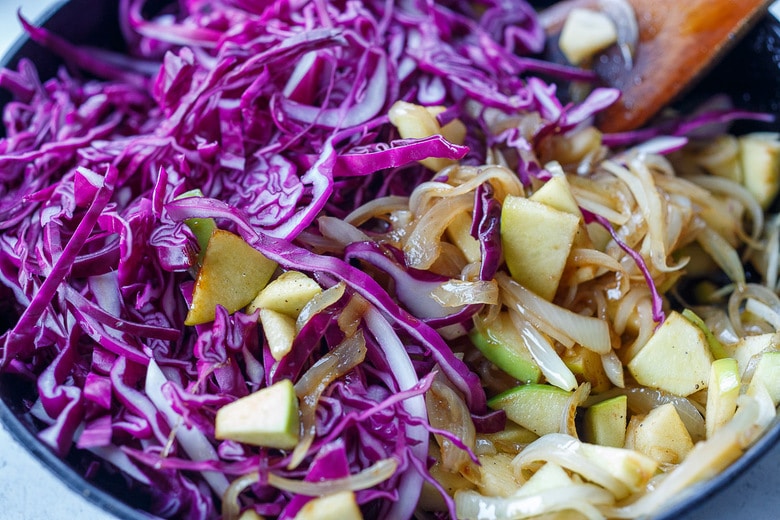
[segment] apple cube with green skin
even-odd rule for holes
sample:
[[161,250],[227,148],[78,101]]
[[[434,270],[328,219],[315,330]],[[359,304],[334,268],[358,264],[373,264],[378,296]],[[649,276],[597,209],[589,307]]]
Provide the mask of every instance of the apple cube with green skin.
[[[199,246],[199,263],[202,263],[206,248],[213,231],[217,228],[214,218],[189,218],[184,221],[194,234]],[[203,197],[203,192],[199,189],[194,189],[179,195],[176,199],[180,199],[194,197]]]
[[685,309],[682,313],[683,316],[701,329],[706,338],[712,354],[715,359],[721,359],[729,357],[728,353],[723,345],[706,324],[702,318],[689,309]]
[[488,401],[488,407],[495,409],[503,409],[510,420],[540,436],[550,433],[559,433],[562,418],[567,409],[570,398],[573,392],[567,391],[551,385],[543,384],[528,384],[515,387],[495,396]]
[[713,358],[707,341],[701,329],[674,310],[667,317],[663,324],[658,328],[647,342],[629,362],[627,367],[637,382],[645,386],[666,391],[679,396],[687,396],[707,387]]
[[780,350],[780,333],[775,332],[749,336],[745,336],[735,343],[726,346],[730,356],[737,360],[741,377],[745,377],[744,376],[753,359],[757,359],[766,353]]
[[690,435],[673,404],[667,403],[651,410],[645,416],[634,416],[630,422],[627,430],[625,447],[635,450],[661,463],[677,464],[683,461],[694,446]]
[[600,402],[589,407],[585,412],[583,418],[583,432],[587,441],[598,445],[616,447],[623,447],[625,443],[628,412],[626,395],[621,395]]
[[331,494],[315,498],[305,504],[294,518],[294,520],[363,520],[362,513],[358,507],[354,492],[347,490],[335,492]]
[[188,314],[185,320],[185,325],[195,325],[214,321],[217,305],[222,305],[230,314],[246,306],[267,284],[277,267],[276,262],[268,259],[237,235],[221,229],[214,229],[208,243],[196,281]]
[[706,416],[705,421],[706,437],[710,438],[716,431],[733,417],[736,411],[738,397],[740,392],[741,382],[737,361],[732,358],[723,358],[712,362],[706,405]]
[[499,368],[519,381],[526,383],[537,383],[541,376],[541,371],[531,355],[522,337],[517,331],[508,313],[502,310],[495,320],[480,330],[475,329],[470,335],[472,341],[485,357]]
[[760,384],[764,385],[773,401],[776,407],[780,402],[780,352],[773,351],[763,353],[757,363],[756,367],[749,385],[750,388]]
[[576,235],[579,228],[580,218],[570,213],[556,209],[544,203],[511,195],[506,197],[502,206],[500,231],[505,262],[513,279],[522,285],[549,301],[553,299],[559,284]]
[[604,368],[600,354],[576,344],[573,348],[567,350],[561,358],[566,366],[580,379],[590,383],[592,392],[597,393],[604,392],[613,386],[608,377]]
[[290,450],[298,444],[300,425],[298,400],[292,381],[287,378],[224,406],[217,411],[215,423],[215,438],[222,440],[231,440],[257,446]]

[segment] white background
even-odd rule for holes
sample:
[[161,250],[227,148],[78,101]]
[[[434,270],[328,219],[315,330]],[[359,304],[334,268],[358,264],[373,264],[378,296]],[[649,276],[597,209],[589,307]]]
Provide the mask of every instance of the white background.
[[[72,520],[76,519],[101,520],[110,520],[109,516],[61,483],[8,434],[0,423],[0,519],[31,520]],[[728,492],[722,492],[705,506],[686,516],[684,520],[710,520],[717,518],[765,520],[780,517],[780,447],[772,450],[767,458],[737,480]],[[16,9],[22,5],[22,12],[28,20],[34,20],[48,8],[65,0],[0,0],[0,57],[21,33],[16,16]],[[780,12],[780,2],[772,6]]]

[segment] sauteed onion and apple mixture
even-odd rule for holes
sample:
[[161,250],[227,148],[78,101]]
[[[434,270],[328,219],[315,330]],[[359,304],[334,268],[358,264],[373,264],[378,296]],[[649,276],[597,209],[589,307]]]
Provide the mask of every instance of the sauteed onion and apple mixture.
[[[115,480],[132,493],[133,505],[160,517],[200,519],[633,518],[658,513],[693,485],[727,467],[773,422],[780,397],[780,302],[778,288],[780,140],[773,132],[731,134],[729,122],[746,118],[766,127],[771,115],[744,111],[722,96],[707,100],[690,114],[669,110],[642,130],[603,134],[593,121],[620,93],[600,86],[588,65],[603,52],[617,52],[629,67],[636,37],[627,3],[615,0],[567,19],[560,39],[549,43],[537,13],[525,2],[307,1],[184,0],[156,10],[141,0],[120,0],[120,25],[128,49],[121,54],[74,45],[24,21],[29,37],[61,56],[66,64],[52,79],[40,78],[29,60],[0,72],[0,85],[14,97],[4,108],[5,136],[0,142],[0,311],[4,316],[0,369],[25,397],[20,405],[47,447],[68,460],[89,481]],[[541,56],[546,45],[556,45],[569,63],[552,63]]]

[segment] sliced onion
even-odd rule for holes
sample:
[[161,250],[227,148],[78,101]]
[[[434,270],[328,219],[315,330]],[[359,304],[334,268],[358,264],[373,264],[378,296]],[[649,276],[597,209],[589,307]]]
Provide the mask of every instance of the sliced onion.
[[605,518],[595,505],[611,504],[614,500],[611,494],[594,484],[583,483],[569,486],[564,486],[541,490],[531,495],[512,495],[508,497],[485,496],[470,490],[456,492],[455,497],[457,515],[460,520],[487,520],[524,519],[566,511],[575,511],[589,520],[599,520]]
[[318,220],[318,227],[322,235],[339,245],[343,248],[352,243],[368,241],[368,236],[359,229],[346,221],[335,217],[322,216]]
[[[214,460],[219,459],[215,449],[207,438],[198,428],[185,426],[181,415],[174,410],[169,401],[163,394],[162,387],[168,380],[152,357],[148,363],[144,390],[151,401],[163,416],[175,434],[177,440],[190,458],[195,461]],[[202,476],[218,496],[222,496],[228,488],[229,482],[223,473],[208,471],[203,471]]]
[[[750,305],[761,312],[765,308],[765,312],[772,321],[767,320],[771,325],[773,321],[777,321],[777,314],[780,313],[780,298],[770,289],[761,285],[755,284],[747,284],[742,286],[738,286],[729,298],[727,310],[729,319],[738,337],[743,337],[749,334],[745,329],[741,317],[743,305],[746,307]],[[749,304],[752,299],[754,304]],[[774,318],[770,317],[774,314]]]
[[568,391],[573,390],[577,387],[576,377],[565,364],[548,340],[541,334],[517,312],[513,309],[509,310],[511,319],[536,363],[549,383],[553,385]]
[[354,210],[344,218],[344,221],[355,226],[359,226],[373,218],[382,217],[401,210],[407,210],[409,206],[409,201],[408,197],[394,196],[389,196],[372,200],[362,205]]
[[770,324],[774,329],[776,331],[780,330],[780,313],[775,309],[764,303],[752,298],[748,298],[746,301],[746,305],[745,310],[755,315]]
[[614,350],[611,350],[610,352],[601,356],[602,365],[608,378],[612,384],[619,388],[625,388],[625,383],[623,365]]
[[[473,452],[476,446],[476,430],[469,410],[465,403],[455,390],[448,386],[441,374],[437,374],[425,396],[430,424],[437,429],[446,431],[451,433]],[[440,448],[442,467],[447,471],[456,473],[471,465],[470,454],[457,446],[449,439],[441,435],[435,435]]]
[[316,407],[322,394],[332,382],[341,377],[364,361],[367,350],[364,335],[359,332],[353,336],[348,338],[316,362],[312,367],[307,370],[295,385],[295,391],[300,403],[301,438],[294,448],[287,469],[295,469],[306,456],[316,434]]
[[380,460],[371,466],[356,474],[344,478],[315,481],[305,481],[292,479],[280,476],[273,473],[268,473],[268,483],[275,488],[297,494],[309,496],[323,496],[343,491],[354,491],[371,488],[390,478],[395,472],[399,464],[397,460],[393,457]]
[[743,263],[735,249],[722,237],[717,232],[706,226],[697,236],[697,241],[701,246],[723,270],[726,274],[734,283],[741,284],[745,284],[745,275]]
[[494,305],[499,302],[499,292],[497,284],[494,280],[485,280],[465,281],[452,279],[442,284],[431,292],[432,297],[443,306],[448,307],[457,307],[470,304],[483,304]]
[[346,285],[343,281],[319,293],[309,300],[301,310],[296,321],[296,326],[299,332],[310,318],[331,305],[335,304],[343,295],[346,289]]
[[473,207],[473,195],[467,194],[456,197],[448,197],[438,202],[418,220],[412,232],[408,238],[403,248],[406,262],[409,267],[426,270],[430,268],[439,255],[441,250],[440,239],[445,230],[460,212],[470,211]]
[[495,276],[502,291],[511,296],[512,305],[527,319],[547,324],[545,331],[565,345],[575,342],[599,354],[605,354],[611,351],[609,328],[607,322],[596,317],[584,316],[554,304],[545,300],[511,279],[504,273],[500,273]]
[[624,388],[616,388],[599,394],[588,399],[584,406],[591,406],[596,403],[620,395],[626,395],[628,399],[628,406],[635,414],[645,414],[664,404],[672,403],[694,442],[705,438],[705,424],[703,416],[691,400],[684,397],[674,395],[664,391],[645,387],[632,386]]
[[[644,471],[657,464],[651,459],[637,452],[620,448],[611,448],[583,443],[571,436],[559,433],[549,433],[531,443],[516,456],[512,463],[516,476],[521,477],[523,471],[535,466],[538,462],[551,462],[577,473],[587,480],[597,484],[608,490],[618,499],[626,498],[630,493],[643,489],[653,472]],[[635,465],[634,471],[624,472],[625,479],[618,478],[615,473],[606,469],[611,462],[602,455],[613,450],[626,457],[626,464]],[[601,454],[587,453],[595,448],[603,450]]]
[[764,214],[762,209],[756,198],[743,186],[736,182],[726,178],[709,175],[702,175],[687,178],[692,182],[716,194],[723,194],[740,202],[746,209],[752,221],[752,233],[750,238],[755,245],[764,224]]
[[561,419],[561,423],[559,431],[575,438],[579,437],[578,436],[575,422],[577,409],[583,404],[590,394],[591,385],[588,381],[579,385],[569,398],[566,404],[564,413]]
[[259,472],[253,472],[241,476],[232,481],[222,496],[222,507],[221,511],[223,520],[238,520],[241,513],[241,506],[239,500],[239,495],[247,488],[259,482]]

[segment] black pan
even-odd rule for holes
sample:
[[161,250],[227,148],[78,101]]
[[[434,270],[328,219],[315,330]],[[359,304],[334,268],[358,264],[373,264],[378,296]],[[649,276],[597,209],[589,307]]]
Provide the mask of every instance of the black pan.
[[[776,420],[769,430],[737,461],[716,477],[692,487],[656,519],[700,520],[716,518],[747,518],[762,519],[775,518],[780,507],[780,475],[777,470],[780,466],[780,420]],[[678,103],[682,109],[717,93],[728,93],[741,108],[780,113],[780,22],[768,14],[720,64]],[[137,520],[153,518],[143,511],[145,497],[129,495],[120,478],[102,475],[87,481],[79,473],[86,459],[76,452],[63,461],[36,439],[36,426],[25,410],[23,403],[31,391],[12,377],[0,375],[0,421],[16,440],[77,494],[120,519]],[[37,23],[73,42],[113,49],[122,49],[122,42],[116,20],[118,8],[115,2],[104,0],[72,0],[45,13]],[[36,65],[42,78],[53,76],[61,62],[52,54],[22,37],[0,61],[0,65],[14,68],[21,58],[31,59]],[[758,125],[742,123],[733,128],[738,132],[753,130],[780,130],[780,123]],[[0,333],[13,324],[0,312]],[[10,100],[8,93],[0,90],[0,107]],[[0,301],[9,296],[0,294]],[[156,2],[148,2],[152,9]]]

